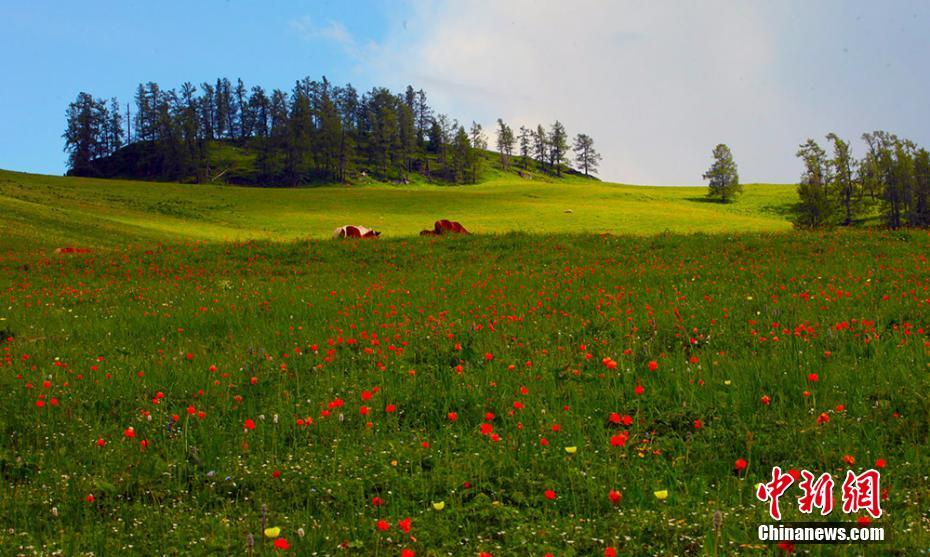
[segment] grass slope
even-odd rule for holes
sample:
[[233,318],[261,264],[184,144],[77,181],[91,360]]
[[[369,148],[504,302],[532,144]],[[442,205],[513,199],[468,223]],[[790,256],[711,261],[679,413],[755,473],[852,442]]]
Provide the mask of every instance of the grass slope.
[[476,233],[503,233],[519,230],[532,233],[619,233],[777,231],[788,230],[787,210],[795,198],[793,185],[748,185],[738,203],[724,205],[707,201],[702,187],[650,187],[613,184],[572,177],[555,182],[498,175],[479,185],[455,187],[418,184],[406,186],[381,184],[284,189],[273,189],[60,177],[0,171],[0,210],[2,214],[0,249],[36,242],[52,245],[114,246],[137,242],[224,241],[251,239],[290,240],[298,238],[328,238],[335,227],[345,224],[360,224],[380,229],[385,237],[412,236],[442,217],[457,220]]

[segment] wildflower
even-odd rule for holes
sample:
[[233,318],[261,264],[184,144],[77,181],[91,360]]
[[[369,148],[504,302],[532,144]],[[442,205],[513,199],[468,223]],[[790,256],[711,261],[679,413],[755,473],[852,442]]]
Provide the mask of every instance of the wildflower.
[[445,507],[445,503],[444,501],[440,501],[438,502],[433,502],[432,505],[433,509],[437,511],[442,511]]
[[737,472],[741,472],[745,470],[747,468],[748,464],[746,460],[742,458],[738,458],[735,462],[734,464],[734,468]]
[[544,493],[544,495],[547,499],[552,500],[556,499],[557,496],[555,491],[550,489],[547,489]]
[[274,547],[279,550],[285,551],[290,548],[289,542],[284,538],[277,538],[274,543]]
[[668,498],[668,490],[661,490],[657,491],[654,491],[654,495],[657,499],[662,500],[664,500]]
[[397,522],[397,526],[399,529],[408,534],[410,533],[411,529],[411,518],[408,517]]
[[653,360],[648,363],[648,367],[650,371],[656,371],[659,367],[659,363]]
[[376,528],[381,531],[386,531],[390,529],[390,523],[383,519],[379,519],[376,524]]
[[247,430],[254,430],[255,428],[255,422],[251,419],[246,419],[244,423],[244,428]]
[[569,454],[574,454],[578,451],[576,446],[568,446],[564,448],[565,452]]
[[622,499],[622,492],[615,490],[609,490],[608,497],[611,502],[616,505],[620,503]]
[[281,530],[280,527],[269,527],[264,529],[263,533],[264,533],[265,537],[270,538],[277,538],[280,534]]

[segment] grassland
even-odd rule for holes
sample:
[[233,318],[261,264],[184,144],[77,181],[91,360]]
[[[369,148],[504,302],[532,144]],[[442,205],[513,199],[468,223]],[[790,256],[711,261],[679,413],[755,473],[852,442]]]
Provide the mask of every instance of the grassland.
[[[635,187],[570,180],[564,183],[498,181],[464,188],[378,186],[273,190],[82,180],[2,173],[0,263],[0,509],[0,555],[191,555],[506,556],[697,555],[820,554],[912,555],[930,548],[928,529],[930,417],[930,236],[924,231],[845,230],[820,234],[791,231],[782,214],[791,201],[790,186],[750,186],[739,204],[722,206],[700,200],[702,190]],[[831,473],[837,482],[834,521],[866,519],[866,512],[842,513],[839,486],[847,470],[881,469],[883,517],[891,541],[880,546],[768,546],[755,541],[756,526],[771,519],[754,494],[773,467]],[[376,225],[386,234],[382,241],[317,241],[345,221]],[[447,239],[412,236],[439,216],[461,220],[480,235]],[[785,520],[800,520],[797,484],[781,500]],[[89,247],[88,253],[55,253],[62,246]]]
[[415,235],[441,217],[457,220],[476,233],[503,233],[513,231],[533,233],[617,233],[647,235],[666,231],[686,233],[696,232],[783,231],[791,228],[786,216],[795,196],[793,185],[747,185],[744,197],[737,203],[723,205],[705,200],[705,188],[691,187],[671,188],[618,185],[573,177],[557,181],[529,180],[502,174],[478,185],[454,187],[419,184],[405,186],[382,184],[349,187],[337,186],[291,189],[249,188],[54,177],[0,171],[0,210],[4,215],[2,246],[7,247],[38,241],[51,245],[115,246],[148,241],[238,241],[248,239],[291,240],[299,238],[329,238],[333,229],[344,224],[361,224],[381,230],[386,238]]

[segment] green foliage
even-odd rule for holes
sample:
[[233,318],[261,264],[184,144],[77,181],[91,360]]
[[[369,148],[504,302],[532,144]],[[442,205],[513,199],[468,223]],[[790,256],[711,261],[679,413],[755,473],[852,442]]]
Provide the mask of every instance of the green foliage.
[[709,181],[707,195],[711,198],[718,199],[724,203],[734,200],[743,190],[739,180],[736,163],[734,161],[729,147],[724,144],[718,144],[713,151],[714,162],[708,171],[703,175],[703,179]]

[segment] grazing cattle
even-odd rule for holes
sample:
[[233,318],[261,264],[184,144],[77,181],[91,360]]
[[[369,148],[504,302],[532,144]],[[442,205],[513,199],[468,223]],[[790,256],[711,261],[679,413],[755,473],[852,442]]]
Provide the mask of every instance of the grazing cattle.
[[459,222],[443,219],[435,222],[433,230],[424,230],[420,232],[420,236],[432,236],[450,234],[470,234]]
[[334,239],[339,238],[376,238],[380,236],[380,232],[362,226],[352,225],[345,225],[334,230],[333,237]]

